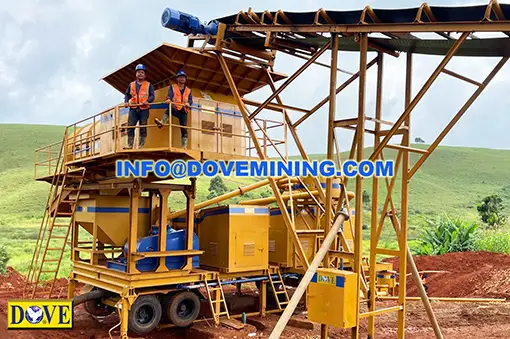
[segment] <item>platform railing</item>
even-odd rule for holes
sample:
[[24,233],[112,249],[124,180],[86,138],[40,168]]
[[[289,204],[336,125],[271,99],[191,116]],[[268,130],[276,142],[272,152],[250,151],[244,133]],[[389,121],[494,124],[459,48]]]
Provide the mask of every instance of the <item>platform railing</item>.
[[44,176],[50,176],[54,174],[55,170],[58,165],[59,155],[61,151],[62,141],[60,141],[45,146],[37,149],[34,154],[34,178],[38,178]]
[[[128,152],[173,151],[177,152],[196,151],[206,151],[223,154],[227,159],[229,155],[255,157],[253,141],[246,131],[244,119],[238,114],[224,111],[220,108],[212,109],[195,105],[191,106],[192,111],[202,113],[214,113],[216,117],[207,119],[205,114],[200,114],[198,122],[201,126],[190,126],[193,118],[192,113],[188,117],[188,126],[182,126],[172,121],[172,117],[161,127],[168,130],[167,141],[158,143],[157,147],[138,147],[138,140],[141,128],[146,128],[148,137],[150,133],[160,127],[154,123],[154,115],[150,113],[147,125],[128,126],[128,112],[131,106],[126,107],[125,104],[118,104],[92,116],[78,121],[68,126],[64,140],[37,149],[34,156],[34,178],[48,177],[52,175],[62,146],[64,163],[68,166],[81,161],[122,152]],[[258,139],[267,155],[268,146],[286,144],[286,126],[283,122],[257,118],[252,120]],[[179,132],[182,127],[188,131],[188,144],[186,150],[181,147],[180,138],[174,138],[180,142],[174,142],[173,133]],[[156,102],[151,104],[151,110],[171,108],[172,102]],[[127,148],[127,134],[131,128],[136,131],[132,150]],[[276,128],[283,129],[283,139],[270,137],[271,132]],[[239,120],[237,133],[232,121],[232,116]],[[207,141],[200,140],[200,145],[195,138],[201,138],[205,135],[211,136]],[[210,121],[210,125],[204,128],[202,121]]]
[[[276,149],[285,159],[288,155],[288,151],[286,148],[283,153],[278,149],[278,145],[285,145],[287,141],[287,126],[284,122],[267,119],[254,118],[251,123],[254,124],[254,131],[261,146],[263,151],[264,156],[268,157],[268,145],[270,149]],[[246,149],[249,157],[258,156],[256,152],[256,147],[253,143],[252,139],[249,137],[248,146]],[[271,137],[271,131],[276,128],[281,129],[282,131],[281,139],[276,139],[275,137]],[[246,131],[247,136],[250,131]]]

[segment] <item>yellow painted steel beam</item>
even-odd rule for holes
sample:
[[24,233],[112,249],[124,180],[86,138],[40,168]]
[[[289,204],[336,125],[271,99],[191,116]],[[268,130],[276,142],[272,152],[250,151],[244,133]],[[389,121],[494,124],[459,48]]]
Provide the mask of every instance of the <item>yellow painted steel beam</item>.
[[[376,160],[378,155],[382,152],[383,148],[387,145],[394,134],[399,128],[408,118],[413,110],[417,105],[449,62],[466,39],[469,33],[463,33],[450,49],[443,59],[420,90],[413,99],[412,102],[409,97],[409,105],[406,105],[405,110],[390,130],[389,134],[385,136],[378,146],[374,149],[370,158],[371,161]],[[402,145],[406,147],[410,145]]]
[[366,318],[370,316],[374,316],[392,312],[399,311],[402,309],[402,306],[392,306],[394,307],[390,307],[377,310],[363,313],[362,312],[359,316],[362,320],[362,318]]
[[[248,115],[248,112],[237,89],[236,85],[232,77],[227,63],[222,55],[218,53],[217,57],[235,99],[251,137],[257,150],[259,157],[263,160],[267,160],[267,156],[263,152],[262,148],[258,142],[252,124],[252,122]],[[268,180],[275,196],[279,207],[282,212],[282,216],[290,235],[291,234],[293,243],[296,249],[296,252],[302,264],[308,269],[309,262],[297,235],[294,231],[295,225],[293,224],[286,207],[285,203],[281,198],[281,194],[277,185],[276,178],[270,177]],[[276,92],[273,92],[272,96],[275,95]]]
[[[374,264],[369,266],[369,291],[371,291],[370,296],[369,311],[374,313],[375,307],[376,285],[376,251],[378,240],[377,235],[379,196],[379,180],[375,175],[372,179],[372,198],[371,217],[370,240],[370,253],[369,262]],[[383,54],[378,52],[377,67],[376,107],[375,125],[374,146],[377,146],[379,142],[379,132],[381,127],[382,103],[383,70]],[[368,323],[368,335],[373,337],[375,333],[375,315],[373,314],[369,316]]]
[[[276,197],[268,197],[266,198],[262,198],[243,201],[242,201],[238,204],[242,205],[265,205],[270,204],[276,202]],[[282,199],[285,201],[291,200],[290,199],[292,195],[292,200],[293,199],[306,199],[310,197],[310,194],[307,192],[300,192],[302,193],[285,194],[282,195]],[[350,200],[354,197],[354,193],[352,192],[348,192],[348,199]],[[315,196],[319,196],[319,191],[315,190],[310,192],[313,194],[311,195]]]
[[[239,187],[234,191],[227,193],[201,203],[195,205],[195,210],[199,210],[212,205],[229,199],[238,196],[255,189],[265,186],[269,184],[269,179],[265,179],[256,183],[241,187]],[[168,217],[168,221],[186,214],[186,209],[182,209],[184,210],[177,211],[169,214]],[[274,179],[279,179],[278,177]]]
[[[356,154],[356,159],[359,164],[364,159],[364,142],[365,116],[365,103],[366,81],[367,65],[368,37],[367,33],[360,36],[359,80],[358,101],[358,123],[355,136]],[[357,290],[361,290],[362,266],[362,236],[363,214],[363,181],[361,176],[357,176],[355,180],[356,184],[356,196],[355,207],[356,215],[354,227],[355,231],[354,247],[355,259],[352,267],[353,271],[358,274],[357,285]],[[358,292],[356,296],[356,326],[351,330],[351,339],[359,339],[359,334],[360,296]]]
[[291,76],[262,103],[254,112],[250,114],[249,118],[250,120],[256,117],[258,113],[260,113],[265,107],[268,104],[274,99],[289,85],[302,73],[315,61],[327,50],[329,49],[330,45],[330,40],[322,48],[315,52],[313,56],[307,61]]
[[[471,302],[490,303],[494,302],[495,303],[504,303],[508,301],[504,298],[462,298],[442,297],[428,297],[428,299],[432,301],[449,302]],[[385,300],[398,300],[398,296],[381,296],[376,299]],[[405,299],[408,301],[422,301],[421,297],[406,297]]]

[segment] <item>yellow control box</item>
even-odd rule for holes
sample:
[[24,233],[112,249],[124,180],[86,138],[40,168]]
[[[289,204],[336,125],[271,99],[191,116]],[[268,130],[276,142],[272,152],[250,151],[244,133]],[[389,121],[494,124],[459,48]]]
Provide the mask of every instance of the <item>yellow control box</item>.
[[201,211],[198,229],[200,242],[200,250],[204,251],[200,258],[201,265],[216,268],[223,272],[238,272],[268,269],[268,253],[269,211],[267,207],[238,205],[230,205]]
[[356,282],[357,274],[352,272],[333,269],[318,269],[309,285],[307,292],[308,320],[340,328],[350,328],[356,326],[356,315],[357,311],[356,298],[356,293],[359,293]]

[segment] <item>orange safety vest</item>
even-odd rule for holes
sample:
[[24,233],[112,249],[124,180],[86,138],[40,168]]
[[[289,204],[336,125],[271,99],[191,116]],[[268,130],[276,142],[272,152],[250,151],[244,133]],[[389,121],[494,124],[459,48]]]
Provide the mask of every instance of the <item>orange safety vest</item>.
[[141,103],[148,103],[137,107],[141,109],[141,110],[145,110],[150,108],[150,105],[148,104],[149,90],[150,83],[144,80],[140,86],[138,94],[137,95],[136,88],[136,81],[133,81],[130,85],[130,91],[131,97],[129,101],[130,106],[131,105],[137,105]]
[[185,102],[186,104],[188,102],[188,98],[191,92],[189,88],[187,87],[186,86],[183,95],[181,95],[180,87],[176,84],[174,84],[172,88],[173,92],[173,99],[172,97],[173,107],[177,110],[181,110],[183,107],[186,113],[190,113],[190,107],[185,106]]

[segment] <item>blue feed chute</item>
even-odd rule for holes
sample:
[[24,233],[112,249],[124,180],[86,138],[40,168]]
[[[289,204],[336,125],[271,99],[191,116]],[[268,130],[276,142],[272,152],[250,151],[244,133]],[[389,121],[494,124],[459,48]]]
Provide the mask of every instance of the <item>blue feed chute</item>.
[[208,23],[202,22],[195,16],[170,8],[166,8],[163,12],[162,16],[161,21],[162,26],[185,34],[192,34],[196,35],[200,34],[207,35],[216,35],[218,30],[218,22],[215,20],[211,21]]

